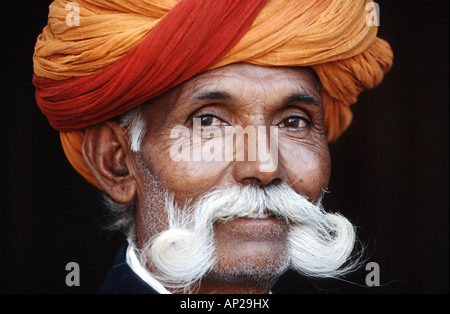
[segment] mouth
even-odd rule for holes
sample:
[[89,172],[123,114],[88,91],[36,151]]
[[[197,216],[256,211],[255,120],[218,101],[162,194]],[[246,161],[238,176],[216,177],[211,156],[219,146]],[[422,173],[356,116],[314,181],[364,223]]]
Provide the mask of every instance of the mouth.
[[245,255],[249,252],[264,252],[268,254],[277,248],[282,246],[287,242],[288,230],[287,225],[274,217],[264,218],[266,219],[242,218],[238,218],[228,222],[215,225],[215,232],[214,230],[216,249],[218,247],[225,247],[237,254],[241,254]]
[[227,217],[216,224],[216,228],[226,230],[227,237],[230,238],[236,237],[241,240],[254,241],[270,241],[280,237],[283,234],[287,227],[286,223],[283,219],[279,219],[275,214],[267,210],[266,211],[243,216],[233,217]]
[[253,213],[239,218],[259,219],[266,219],[271,217],[275,217],[275,214],[267,210],[261,213]]
[[274,213],[268,210],[263,210],[265,211],[255,213],[251,213],[246,215],[238,216],[226,216],[219,219],[222,221],[230,221],[238,219],[262,219],[275,218],[276,216]]

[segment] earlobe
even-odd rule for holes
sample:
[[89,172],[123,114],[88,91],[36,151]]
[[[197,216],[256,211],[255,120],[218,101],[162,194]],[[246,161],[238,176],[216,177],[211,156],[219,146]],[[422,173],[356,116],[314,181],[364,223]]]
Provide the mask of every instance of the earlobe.
[[90,169],[97,181],[104,191],[112,197],[116,202],[124,203],[132,201],[136,193],[136,181],[127,166],[128,143],[126,135],[118,125],[112,122],[106,122],[85,129],[85,134],[82,146],[82,153]]

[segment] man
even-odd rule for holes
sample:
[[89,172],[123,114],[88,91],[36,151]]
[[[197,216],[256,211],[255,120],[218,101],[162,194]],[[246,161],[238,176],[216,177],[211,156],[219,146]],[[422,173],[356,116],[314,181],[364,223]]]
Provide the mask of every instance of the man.
[[292,268],[307,276],[335,277],[354,269],[358,263],[358,254],[354,252],[355,234],[351,223],[340,215],[325,212],[320,204],[330,176],[330,161],[327,142],[336,140],[351,122],[350,105],[356,102],[358,94],[379,84],[393,62],[389,44],[376,37],[376,27],[366,21],[366,1],[236,1],[97,1],[54,1],[50,7],[49,22],[36,43],[33,83],[36,87],[37,103],[54,128],[60,131],[64,151],[75,169],[106,194],[108,205],[118,214],[117,225],[126,233],[128,245],[122,249],[101,291],[105,293],[169,293],[178,292],[201,293],[267,293],[284,271]]

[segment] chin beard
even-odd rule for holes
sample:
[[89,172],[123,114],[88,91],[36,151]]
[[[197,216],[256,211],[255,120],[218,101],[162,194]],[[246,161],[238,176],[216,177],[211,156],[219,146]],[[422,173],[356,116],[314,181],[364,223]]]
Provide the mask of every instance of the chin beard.
[[[352,254],[356,238],[354,227],[347,219],[339,214],[325,212],[320,202],[313,204],[286,185],[282,184],[263,188],[251,185],[243,186],[238,185],[216,190],[206,195],[198,202],[192,206],[188,204],[181,208],[175,203],[173,193],[165,192],[165,209],[168,220],[168,229],[151,238],[142,248],[140,255],[142,265],[151,265],[154,270],[151,274],[168,288],[178,291],[189,292],[206,276],[213,278],[220,275],[222,279],[251,282],[274,281],[288,269],[293,269],[304,275],[314,277],[339,277],[353,270],[360,265],[359,254]],[[279,219],[284,219],[289,226],[288,243],[286,250],[286,256],[280,257],[276,263],[267,262],[265,266],[259,266],[251,261],[221,268],[214,243],[214,222],[243,217],[264,217],[268,211]]]

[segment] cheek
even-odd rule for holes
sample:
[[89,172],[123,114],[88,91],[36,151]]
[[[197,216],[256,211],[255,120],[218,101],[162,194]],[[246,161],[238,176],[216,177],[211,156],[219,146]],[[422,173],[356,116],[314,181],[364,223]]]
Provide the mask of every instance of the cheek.
[[143,154],[147,160],[148,165],[151,170],[165,189],[175,193],[175,200],[182,206],[186,201],[191,199],[195,201],[198,196],[211,191],[215,187],[222,184],[225,179],[226,170],[229,166],[229,162],[219,161],[191,161],[175,160],[171,158],[170,151],[172,144],[170,140],[163,143],[155,143],[147,150],[143,149]]
[[329,152],[326,145],[301,145],[287,145],[290,147],[284,147],[280,144],[280,163],[285,171],[287,179],[286,183],[292,186],[296,192],[305,196],[316,202],[323,193],[323,191],[327,188],[331,171],[331,162]]

